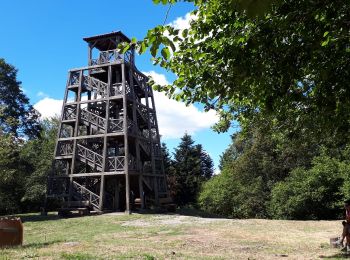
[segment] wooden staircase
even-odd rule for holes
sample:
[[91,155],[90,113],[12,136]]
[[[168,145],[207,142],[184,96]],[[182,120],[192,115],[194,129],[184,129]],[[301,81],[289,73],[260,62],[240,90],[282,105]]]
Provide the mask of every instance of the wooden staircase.
[[72,200],[68,201],[64,203],[62,208],[59,209],[59,215],[64,216],[72,215],[74,211],[75,212],[78,212],[79,215],[88,215],[92,212],[100,212],[99,205],[100,200],[100,196],[91,191],[82,185],[74,181],[72,183]]
[[102,172],[103,170],[103,156],[95,152],[80,144],[77,144],[77,156],[76,158],[80,161],[88,165],[93,169],[99,171],[97,172]]

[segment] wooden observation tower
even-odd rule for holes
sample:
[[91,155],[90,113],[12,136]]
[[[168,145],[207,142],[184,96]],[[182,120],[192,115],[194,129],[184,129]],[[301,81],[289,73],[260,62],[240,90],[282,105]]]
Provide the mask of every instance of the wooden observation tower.
[[88,66],[70,70],[68,76],[67,84],[65,92],[53,164],[53,169],[49,177],[47,193],[47,197],[62,198],[62,207],[85,207],[101,212],[106,210],[125,211],[129,212],[136,201],[142,209],[151,204],[158,205],[159,199],[168,197],[166,178],[161,153],[161,147],[154,100],[152,89],[147,83],[148,78],[135,67],[135,50],[131,49],[124,54],[118,53],[117,47],[120,42],[130,42],[129,38],[119,31],[83,39],[88,43]]

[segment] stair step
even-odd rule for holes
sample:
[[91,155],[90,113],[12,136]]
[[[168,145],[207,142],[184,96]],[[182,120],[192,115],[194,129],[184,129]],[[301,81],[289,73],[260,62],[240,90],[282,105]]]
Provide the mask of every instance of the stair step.
[[73,214],[73,212],[78,212],[79,215],[82,216],[91,214],[89,209],[85,207],[83,208],[78,207],[74,208],[70,207],[68,208],[60,208],[58,211],[58,215],[63,216],[69,216]]
[[66,207],[89,207],[90,205],[89,201],[67,201],[69,202],[65,202],[64,205]]

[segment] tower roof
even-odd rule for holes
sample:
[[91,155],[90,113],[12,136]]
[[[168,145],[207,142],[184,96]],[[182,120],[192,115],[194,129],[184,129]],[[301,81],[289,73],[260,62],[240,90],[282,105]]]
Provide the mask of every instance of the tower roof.
[[86,37],[82,39],[88,43],[93,43],[95,48],[96,48],[102,51],[113,49],[115,49],[120,42],[131,42],[131,40],[124,34],[120,31],[115,31],[117,32],[114,32],[87,37]]

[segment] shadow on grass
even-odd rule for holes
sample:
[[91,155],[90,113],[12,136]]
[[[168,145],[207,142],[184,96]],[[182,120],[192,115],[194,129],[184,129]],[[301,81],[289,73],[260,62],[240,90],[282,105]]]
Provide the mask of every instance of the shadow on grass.
[[199,209],[194,208],[190,208],[186,207],[187,208],[183,208],[177,209],[176,214],[187,216],[192,216],[204,218],[216,218],[227,219],[229,218],[225,217],[215,214],[212,214]]
[[54,241],[42,242],[37,242],[26,244],[20,247],[25,249],[30,248],[41,248],[46,247],[57,243],[66,242],[63,240],[52,240]]
[[21,218],[21,220],[23,223],[28,222],[35,222],[44,221],[57,220],[63,218],[61,217],[60,217],[56,214],[49,214],[45,216],[40,215],[40,213],[36,213],[38,214],[21,215],[17,216]]
[[[29,214],[21,214],[17,215],[5,216],[3,217],[18,217],[21,219],[22,223],[29,222],[33,222],[48,221],[64,219],[81,217],[85,217],[79,214],[72,214],[65,216],[60,216],[56,213],[51,213],[45,216],[46,215],[40,215],[40,213],[31,213]],[[85,215],[88,216],[92,216],[90,215]]]
[[350,258],[350,255],[345,253],[337,253],[337,254],[329,256],[320,256],[321,259],[343,259]]
[[46,215],[42,215],[38,212],[39,213],[26,213],[20,214],[8,215],[0,216],[0,218],[20,218],[22,222],[22,223],[29,222],[35,222],[46,221],[57,220],[67,218],[70,216],[66,217],[58,216],[58,214],[53,212]]
[[22,246],[3,247],[1,248],[0,249],[38,249],[43,248],[57,243],[66,242],[63,240],[52,240],[54,241],[42,242],[36,242],[22,245]]
[[137,211],[133,211],[133,212],[141,214],[158,214],[171,215],[175,215],[190,216],[204,218],[212,218],[229,219],[227,218],[219,215],[211,214],[210,213],[191,207],[186,207],[182,208],[178,208],[175,212],[169,212],[164,209],[165,210],[153,209],[148,209]]

